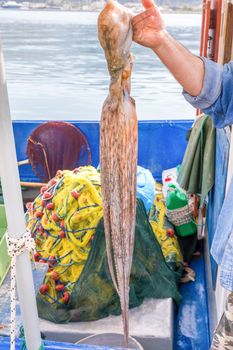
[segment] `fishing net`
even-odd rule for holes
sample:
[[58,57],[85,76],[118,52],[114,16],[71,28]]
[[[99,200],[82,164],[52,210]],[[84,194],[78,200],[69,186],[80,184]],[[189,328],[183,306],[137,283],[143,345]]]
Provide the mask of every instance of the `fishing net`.
[[27,154],[35,174],[43,181],[47,181],[53,177],[54,177],[58,169],[66,169],[70,170],[82,165],[86,165],[91,163],[91,155],[89,146],[86,138],[82,132],[76,127],[69,123],[63,122],[46,122],[35,129],[28,139]]
[[162,191],[162,185],[156,182],[156,195],[154,203],[149,213],[149,220],[156,238],[161,246],[162,252],[167,263],[170,267],[176,271],[182,271],[183,267],[183,258],[177,237],[175,233],[173,225],[167,220],[166,213],[166,207]]
[[70,293],[83,268],[88,255],[95,230],[102,215],[102,203],[100,191],[100,176],[94,167],[89,166],[87,167],[80,167],[74,171],[58,171],[56,178],[51,179],[47,186],[42,187],[40,195],[35,199],[34,203],[27,203],[28,212],[27,217],[28,227],[36,241],[37,253],[34,260],[49,264],[49,268],[45,278],[44,284],[49,288],[45,296],[49,303],[55,301],[63,303],[62,299],[64,291],[56,291],[57,285],[65,287],[66,291]]
[[[36,241],[37,248],[36,259],[49,264],[49,268],[37,297],[38,310],[41,317],[56,323],[72,321],[84,321],[100,319],[111,314],[116,315],[120,314],[120,303],[111,279],[108,267],[102,217],[102,202],[100,188],[100,176],[94,167],[80,167],[75,172],[69,171],[58,172],[58,176],[50,181],[46,189],[42,188],[42,192],[29,207],[27,215],[28,225]],[[150,297],[155,298],[163,298],[172,297],[178,304],[181,298],[177,288],[177,284],[181,274],[171,269],[165,261],[159,244],[152,230],[142,201],[138,199],[136,221],[134,253],[130,285],[130,308],[140,305],[144,298]]]

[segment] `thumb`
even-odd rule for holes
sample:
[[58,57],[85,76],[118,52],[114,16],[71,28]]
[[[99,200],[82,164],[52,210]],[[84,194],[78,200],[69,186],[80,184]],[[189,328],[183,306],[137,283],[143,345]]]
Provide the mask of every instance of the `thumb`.
[[152,7],[155,7],[155,4],[153,0],[141,0],[142,2],[143,7],[147,10],[148,9]]

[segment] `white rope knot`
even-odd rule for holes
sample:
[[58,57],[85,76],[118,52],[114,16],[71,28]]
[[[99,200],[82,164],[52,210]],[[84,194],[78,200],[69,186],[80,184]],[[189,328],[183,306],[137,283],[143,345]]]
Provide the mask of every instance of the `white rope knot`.
[[20,255],[21,254],[26,250],[30,252],[35,250],[36,247],[34,239],[31,236],[31,232],[28,230],[26,230],[26,231],[23,236],[22,236],[19,238],[14,238],[9,235],[7,231],[6,236],[8,249],[8,253],[11,258],[13,258]]
[[11,258],[11,315],[10,338],[10,350],[15,350],[15,339],[16,317],[16,257],[20,255],[25,251],[34,252],[36,247],[34,239],[31,236],[31,232],[27,229],[23,236],[16,238],[11,237],[7,231],[6,236],[8,249],[8,253]]

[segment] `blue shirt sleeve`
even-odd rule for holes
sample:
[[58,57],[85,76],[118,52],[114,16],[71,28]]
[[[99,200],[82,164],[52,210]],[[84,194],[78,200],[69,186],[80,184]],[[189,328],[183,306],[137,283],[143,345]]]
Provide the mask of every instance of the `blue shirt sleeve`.
[[233,124],[233,60],[229,63],[222,66],[212,61],[205,58],[201,57],[204,63],[205,67],[205,72],[202,91],[199,96],[194,97],[185,92],[183,94],[187,101],[195,107],[201,109],[205,113],[212,117],[214,123],[217,128],[222,128],[228,125]]

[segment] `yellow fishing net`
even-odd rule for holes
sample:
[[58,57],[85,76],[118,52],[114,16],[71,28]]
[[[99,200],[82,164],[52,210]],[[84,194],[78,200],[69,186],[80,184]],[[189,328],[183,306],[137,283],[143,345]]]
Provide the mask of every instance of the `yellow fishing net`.
[[165,203],[162,192],[162,185],[156,182],[156,195],[153,207],[151,208],[149,216],[149,220],[152,227],[154,233],[161,247],[164,257],[166,261],[172,268],[176,268],[183,264],[183,259],[179,244],[173,228],[171,224],[167,221],[166,216],[166,208]]
[[[68,302],[70,292],[72,291],[72,286],[79,277],[87,259],[97,224],[102,216],[102,202],[100,188],[100,175],[94,167],[88,166],[86,167],[81,167],[73,171],[59,171],[56,177],[51,180],[46,187],[42,187],[40,195],[36,198],[34,202],[28,205],[27,219],[28,227],[31,231],[36,241],[36,246],[37,252],[34,260],[46,263],[50,266],[40,290],[50,302],[59,301],[64,303]],[[62,293],[65,288],[66,294]]]

